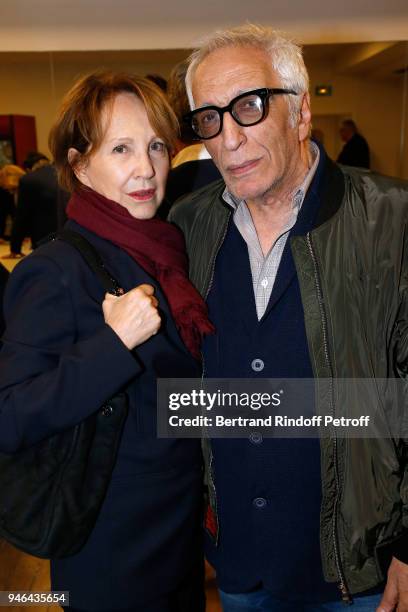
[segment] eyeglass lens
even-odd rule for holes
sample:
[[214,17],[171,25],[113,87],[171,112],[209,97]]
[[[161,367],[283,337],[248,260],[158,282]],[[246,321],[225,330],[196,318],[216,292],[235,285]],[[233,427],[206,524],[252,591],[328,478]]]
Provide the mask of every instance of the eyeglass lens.
[[[263,113],[263,102],[260,96],[256,94],[252,94],[239,99],[232,105],[231,112],[232,115],[241,125],[248,126],[260,120]],[[221,119],[220,114],[216,109],[209,108],[208,110],[204,109],[200,112],[196,113],[193,118],[192,127],[197,134],[204,138],[210,137],[218,133],[220,129]]]
[[232,113],[234,117],[238,119],[241,123],[245,125],[249,125],[260,118],[263,112],[263,104],[261,99],[259,95],[252,94],[246,97],[240,99],[233,105],[232,109]]
[[193,130],[200,136],[206,138],[216,134],[220,128],[220,122],[221,120],[220,115],[217,110],[211,109],[207,109],[209,110],[204,110],[198,113],[193,116],[192,125]]

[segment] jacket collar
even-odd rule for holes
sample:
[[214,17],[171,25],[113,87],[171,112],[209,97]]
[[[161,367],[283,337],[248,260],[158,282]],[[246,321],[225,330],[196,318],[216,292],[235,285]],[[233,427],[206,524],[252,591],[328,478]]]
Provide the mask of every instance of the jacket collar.
[[321,155],[324,159],[324,165],[320,188],[320,205],[315,222],[314,227],[318,227],[327,221],[335,215],[341,206],[344,199],[345,191],[345,177],[339,166],[328,157],[323,148],[319,145]]
[[[323,224],[336,214],[341,206],[345,193],[345,180],[344,175],[338,164],[329,158],[321,144],[317,143],[320,153],[319,165],[309,189],[309,193],[313,193],[320,199],[318,210],[313,211],[314,216],[312,225],[313,229]],[[223,195],[225,191],[225,183],[221,180],[213,184],[218,187],[216,194],[216,199],[226,212],[231,210],[224,200]],[[304,212],[305,217],[293,235],[301,235],[303,222],[309,225],[310,219],[310,213]]]

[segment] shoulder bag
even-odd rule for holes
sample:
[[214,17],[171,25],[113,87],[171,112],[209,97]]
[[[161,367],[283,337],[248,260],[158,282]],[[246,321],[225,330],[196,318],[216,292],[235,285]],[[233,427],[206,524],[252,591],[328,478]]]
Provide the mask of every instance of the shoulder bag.
[[[0,453],[0,536],[18,548],[32,555],[45,558],[61,558],[78,552],[85,543],[93,528],[106,493],[115,462],[120,439],[127,412],[127,397],[125,393],[120,393],[106,402],[97,413],[91,415],[73,428],[54,435],[32,446],[11,454]],[[64,231],[53,238],[66,241],[79,251],[84,259],[100,280],[105,290],[116,295],[123,293],[119,285],[106,269],[97,251],[83,236],[76,232]]]

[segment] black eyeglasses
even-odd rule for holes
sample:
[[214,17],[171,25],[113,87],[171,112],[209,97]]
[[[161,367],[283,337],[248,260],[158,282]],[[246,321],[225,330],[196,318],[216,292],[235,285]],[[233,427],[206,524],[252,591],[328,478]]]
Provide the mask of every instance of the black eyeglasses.
[[223,107],[211,106],[207,106],[196,109],[186,114],[183,118],[190,126],[195,134],[201,139],[205,140],[213,138],[221,133],[223,125],[223,117],[225,112],[229,112],[235,121],[241,126],[245,127],[254,125],[261,122],[265,118],[268,109],[267,102],[271,96],[284,94],[297,95],[295,91],[290,89],[274,88],[262,88],[243,93],[232,99],[229,104]]

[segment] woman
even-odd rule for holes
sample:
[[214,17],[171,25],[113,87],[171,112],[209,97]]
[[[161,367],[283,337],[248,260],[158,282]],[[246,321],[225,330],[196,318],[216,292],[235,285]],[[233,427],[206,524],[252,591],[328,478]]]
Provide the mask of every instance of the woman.
[[116,393],[124,389],[129,399],[129,410],[109,488],[94,529],[80,553],[51,563],[52,589],[70,591],[70,608],[82,610],[132,610],[140,612],[197,612],[203,609],[200,590],[201,570],[200,532],[201,462],[200,443],[196,440],[156,439],[156,377],[194,377],[199,375],[198,358],[200,338],[211,329],[204,303],[186,278],[186,261],[182,239],[175,228],[154,217],[163,198],[171,151],[176,135],[176,119],[157,86],[142,78],[96,72],[78,82],[66,97],[49,141],[62,187],[73,192],[67,210],[69,229],[81,234],[96,248],[110,274],[117,279],[124,291],[119,297],[106,294],[80,254],[70,245],[60,240],[50,241],[25,259],[12,274],[6,297],[5,309],[7,326],[0,361],[0,449],[13,451],[80,422]]

